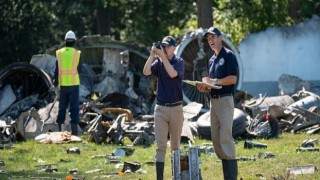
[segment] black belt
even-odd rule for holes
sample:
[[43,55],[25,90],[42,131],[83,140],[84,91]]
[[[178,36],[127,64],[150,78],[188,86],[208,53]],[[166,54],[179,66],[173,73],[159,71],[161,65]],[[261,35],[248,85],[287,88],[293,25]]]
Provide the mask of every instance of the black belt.
[[157,103],[155,104],[163,106],[172,107],[180,105],[184,104],[182,103],[184,102],[180,101],[172,103],[164,103],[157,101]]
[[222,97],[231,96],[233,95],[231,94],[223,94],[219,95],[212,95],[211,98],[217,99]]

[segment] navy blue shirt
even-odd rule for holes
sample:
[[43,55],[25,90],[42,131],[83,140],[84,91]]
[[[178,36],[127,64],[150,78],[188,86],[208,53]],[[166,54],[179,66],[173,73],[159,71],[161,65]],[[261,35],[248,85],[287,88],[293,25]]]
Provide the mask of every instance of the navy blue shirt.
[[157,58],[156,59],[153,63],[151,67],[151,70],[153,76],[154,74],[157,78],[157,100],[163,103],[172,103],[176,102],[181,101],[183,100],[182,87],[182,81],[184,77],[184,63],[183,59],[174,55],[170,61],[169,60],[170,63],[177,72],[178,74],[176,77],[172,78],[170,77],[165,68],[162,62]]
[[[233,53],[230,49],[223,47],[218,55],[219,56],[213,55],[209,61],[209,77],[212,78],[222,79],[223,78],[230,75],[234,75],[238,76],[238,64],[235,57]],[[223,85],[221,89],[211,89],[211,95],[232,94],[234,94],[235,89],[235,85],[230,85],[228,86],[224,86]]]

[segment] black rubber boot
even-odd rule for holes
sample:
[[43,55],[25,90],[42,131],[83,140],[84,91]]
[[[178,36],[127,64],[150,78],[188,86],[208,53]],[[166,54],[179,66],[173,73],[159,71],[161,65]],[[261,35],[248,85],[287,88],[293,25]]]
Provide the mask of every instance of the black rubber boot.
[[164,168],[164,162],[156,162],[156,170],[157,180],[163,180]]
[[224,176],[224,180],[237,180],[238,172],[237,160],[222,160],[223,172]]
[[71,127],[72,135],[78,136],[78,124],[76,123],[71,123]]

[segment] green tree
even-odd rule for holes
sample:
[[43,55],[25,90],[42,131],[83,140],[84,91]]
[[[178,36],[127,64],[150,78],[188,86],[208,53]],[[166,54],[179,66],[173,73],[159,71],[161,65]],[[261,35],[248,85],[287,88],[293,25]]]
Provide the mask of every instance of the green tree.
[[91,32],[91,27],[86,27],[90,18],[85,18],[87,13],[86,9],[81,7],[81,5],[74,1],[61,0],[49,1],[28,1],[20,0],[10,1],[0,0],[0,11],[1,35],[0,44],[1,48],[0,53],[0,67],[10,63],[20,61],[29,61],[33,54],[42,53],[48,48],[63,41],[64,35],[67,30],[73,29],[80,35],[84,35]]
[[64,33],[70,29],[74,31],[78,37],[96,34],[105,35],[109,35],[115,39],[132,41],[145,44],[158,40],[165,35],[169,33],[169,28],[183,28],[195,10],[191,0],[171,0],[159,1],[155,0],[151,1],[145,0],[87,0],[73,1],[63,0],[41,1],[28,1],[20,0],[10,1],[0,0],[0,22],[2,27],[0,31],[2,35],[0,41],[1,48],[0,53],[0,67],[12,62],[19,61],[29,61],[34,54],[41,53],[45,53],[45,50],[54,45],[63,43]]
[[236,45],[239,41],[251,33],[253,33],[265,30],[269,27],[271,27],[295,24],[309,18],[314,14],[320,15],[320,5],[319,0],[274,0],[270,1],[260,0],[214,0],[213,16],[214,20],[214,25],[218,27],[223,31],[228,33],[229,36]]
[[123,33],[123,38],[130,41],[134,41],[146,44],[148,44],[158,40],[164,36],[170,34],[170,29],[183,29],[191,17],[196,11],[195,4],[190,0],[167,0],[163,1],[153,0],[144,0],[140,1],[136,0],[132,0],[127,2],[126,6],[131,8],[126,9],[123,19],[123,23],[125,26]]
[[[168,34],[176,36],[190,30],[195,30],[198,26],[197,7],[201,7],[207,9],[206,12],[210,12],[210,10],[198,3],[211,3],[206,0],[199,0],[195,1],[187,0],[88,0],[71,1],[67,0],[35,1],[16,0],[12,1],[0,0],[0,23],[1,27],[0,31],[1,35],[0,40],[0,67],[16,61],[29,61],[34,54],[43,53],[50,47],[63,43],[64,34],[71,28],[79,38],[85,35],[92,35],[96,34],[105,35],[109,35],[117,40],[128,41],[149,45],[153,42]],[[302,21],[306,18],[310,18],[314,14],[320,15],[320,5],[319,0],[274,0],[270,1],[256,0],[213,0],[213,24],[228,34],[232,41],[237,44],[243,38],[252,33],[262,31],[269,27],[294,24]],[[212,20],[207,14],[201,14],[202,19],[199,22],[199,27],[207,28],[212,22],[207,22]]]

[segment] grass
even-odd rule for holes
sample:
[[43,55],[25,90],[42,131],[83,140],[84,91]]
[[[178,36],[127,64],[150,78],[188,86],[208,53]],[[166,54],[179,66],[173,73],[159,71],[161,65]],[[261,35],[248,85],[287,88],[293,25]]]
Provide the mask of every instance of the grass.
[[[124,161],[141,163],[141,168],[146,173],[127,173],[122,176],[114,175],[109,177],[105,174],[113,172],[117,173],[121,171],[122,167],[117,168],[115,163],[110,164],[106,158],[92,158],[92,156],[110,154],[123,146],[106,144],[97,144],[90,142],[86,142],[87,137],[84,134],[82,143],[62,144],[40,144],[31,139],[24,142],[16,142],[13,148],[4,149],[0,149],[0,160],[5,161],[5,166],[0,166],[0,170],[5,170],[6,174],[0,174],[0,179],[66,179],[66,176],[70,175],[70,170],[77,169],[78,173],[72,177],[82,179],[113,179],[152,180],[156,179],[155,172],[155,166],[147,163],[153,161],[155,149],[155,145],[145,148],[140,146],[136,147],[130,147],[135,149],[134,153],[130,156],[121,157],[121,165]],[[239,179],[250,180],[260,179],[257,174],[261,175],[266,179],[284,179],[287,167],[303,166],[312,164],[320,169],[320,156],[319,152],[296,152],[296,148],[300,146],[303,140],[316,138],[319,139],[319,134],[311,135],[302,133],[298,134],[284,133],[275,139],[255,139],[252,141],[268,144],[266,149],[255,148],[251,149],[243,149],[244,139],[236,139],[237,157],[246,156],[257,160],[242,161],[238,161]],[[223,179],[221,161],[213,154],[206,154],[202,153],[199,158],[200,162],[201,175],[203,180],[219,180]],[[320,179],[320,171],[311,174],[297,175],[295,176],[291,175],[289,179],[304,180],[316,180]],[[56,167],[58,171],[53,173],[40,171],[37,165],[46,164],[58,164],[52,167]],[[172,179],[171,172],[169,149],[166,156],[165,179]],[[264,154],[266,152],[271,152],[275,154],[275,158],[263,159],[258,157],[259,152]],[[67,154],[67,149],[77,146],[80,150],[80,154]],[[207,140],[197,139],[194,146],[199,146],[205,143],[211,143]],[[87,171],[100,169],[100,171],[93,173],[86,173]],[[182,152],[186,152],[188,149],[181,145]],[[315,147],[319,147],[318,143]]]

